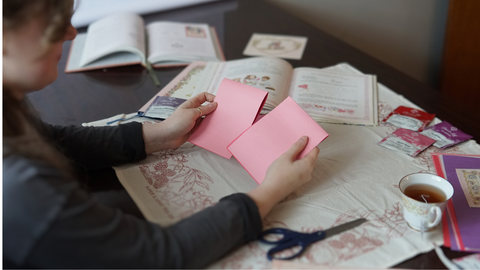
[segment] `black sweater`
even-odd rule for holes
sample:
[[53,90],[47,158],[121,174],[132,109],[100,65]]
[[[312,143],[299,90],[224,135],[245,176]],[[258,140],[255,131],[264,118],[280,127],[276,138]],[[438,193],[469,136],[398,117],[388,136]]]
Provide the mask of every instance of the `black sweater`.
[[[246,242],[256,239],[261,230],[261,220],[255,203],[246,194],[234,194],[221,199],[217,204],[166,228],[134,217],[102,204],[81,187],[78,181],[42,160],[27,158],[16,153],[8,153],[3,160],[3,250],[4,268],[18,267],[23,268],[199,268],[207,266]],[[43,124],[40,130],[45,137],[53,142],[71,160],[86,169],[94,169],[138,161],[146,157],[143,140],[141,124],[133,123],[112,127],[62,127]]]

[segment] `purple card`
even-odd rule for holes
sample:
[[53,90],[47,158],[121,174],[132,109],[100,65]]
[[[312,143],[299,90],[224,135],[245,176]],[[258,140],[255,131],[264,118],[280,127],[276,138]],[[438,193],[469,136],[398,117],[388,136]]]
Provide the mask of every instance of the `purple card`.
[[[456,220],[453,220],[453,226],[458,227],[463,245],[465,251],[480,251],[480,235],[477,230],[480,226],[480,208],[470,207],[464,192],[463,192],[462,187],[457,174],[457,169],[480,169],[480,158],[456,156],[450,155],[443,155],[442,158],[447,180],[451,183],[454,188],[454,194],[451,200],[453,204],[456,216]],[[462,246],[457,246],[453,240],[452,243],[452,250],[462,250]]]
[[165,119],[173,113],[176,109],[178,107],[184,102],[187,100],[178,98],[163,96],[157,96],[153,102],[150,105],[142,116],[148,117],[152,118]]
[[473,137],[463,132],[446,121],[441,122],[441,123],[425,128],[422,134],[436,140],[434,146],[444,149],[469,139],[473,138]]

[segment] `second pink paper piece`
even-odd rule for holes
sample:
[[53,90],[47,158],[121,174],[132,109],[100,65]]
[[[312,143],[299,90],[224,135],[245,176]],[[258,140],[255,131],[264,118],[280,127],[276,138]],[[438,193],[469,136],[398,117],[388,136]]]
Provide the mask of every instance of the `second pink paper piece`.
[[271,163],[290,148],[301,136],[306,135],[309,139],[307,145],[298,157],[302,158],[311,150],[329,136],[294,100],[289,97],[282,103],[252,126],[233,142],[228,148],[237,160],[249,173],[259,185],[263,181],[267,170]]

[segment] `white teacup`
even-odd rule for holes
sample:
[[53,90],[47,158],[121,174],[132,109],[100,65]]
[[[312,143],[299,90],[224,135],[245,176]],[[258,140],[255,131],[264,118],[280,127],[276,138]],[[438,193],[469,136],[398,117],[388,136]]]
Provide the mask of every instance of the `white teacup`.
[[401,179],[399,185],[402,195],[404,218],[410,228],[420,231],[428,231],[433,229],[439,224],[446,205],[449,199],[453,196],[454,190],[451,184],[443,178],[436,175],[425,173],[416,173],[405,176]]

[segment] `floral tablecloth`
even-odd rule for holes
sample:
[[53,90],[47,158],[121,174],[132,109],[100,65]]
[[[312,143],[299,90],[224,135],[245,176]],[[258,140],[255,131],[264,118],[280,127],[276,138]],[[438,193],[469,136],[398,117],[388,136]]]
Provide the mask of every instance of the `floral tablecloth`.
[[[423,236],[406,225],[402,214],[401,195],[398,185],[400,179],[407,174],[418,172],[435,173],[430,153],[436,152],[470,154],[480,154],[480,147],[475,141],[470,140],[444,150],[432,146],[416,157],[412,157],[392,151],[376,144],[397,128],[385,122],[376,127],[354,126],[319,123],[331,135],[319,145],[320,153],[310,182],[301,187],[273,209],[264,221],[264,227],[282,227],[305,232],[329,228],[360,217],[367,218],[367,222],[356,228],[314,244],[299,258],[295,259],[299,262],[328,266],[364,268],[386,268],[399,263],[420,253],[427,252],[444,243],[440,226]],[[258,185],[234,158],[226,159],[189,143],[177,149],[154,153],[141,162],[114,168],[119,179],[147,219],[165,226],[172,224],[215,203],[221,198],[234,192],[246,192]],[[266,252],[271,247],[256,241],[246,245],[210,266],[210,268],[272,268],[271,262],[266,259]],[[398,106],[418,107],[379,83],[379,119],[382,119]],[[346,63],[336,66],[339,72],[358,72]],[[87,124],[88,125],[105,125],[111,118]],[[144,121],[141,117],[129,121]],[[433,124],[441,121],[436,118]]]

